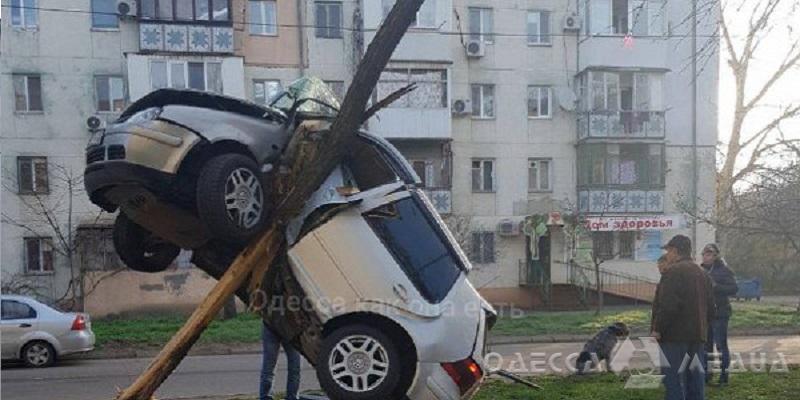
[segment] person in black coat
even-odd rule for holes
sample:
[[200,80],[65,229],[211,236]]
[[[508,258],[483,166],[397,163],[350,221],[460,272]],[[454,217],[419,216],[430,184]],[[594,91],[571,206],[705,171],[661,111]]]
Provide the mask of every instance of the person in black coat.
[[[702,253],[703,261],[701,265],[713,281],[713,288],[715,308],[715,317],[709,327],[708,338],[706,343],[708,356],[712,354],[715,346],[721,357],[721,371],[719,381],[720,386],[727,385],[729,377],[728,370],[730,363],[730,353],[728,343],[728,326],[732,311],[730,297],[735,296],[738,290],[734,272],[727,266],[720,253],[719,247],[712,243],[705,246]],[[710,382],[712,378],[712,372],[706,367],[706,383]]]

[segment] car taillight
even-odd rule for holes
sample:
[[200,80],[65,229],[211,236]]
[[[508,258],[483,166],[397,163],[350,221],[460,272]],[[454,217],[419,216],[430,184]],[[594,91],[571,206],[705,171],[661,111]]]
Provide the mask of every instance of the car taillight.
[[76,331],[81,331],[86,329],[86,321],[84,316],[79,314],[75,318],[72,325],[71,330]]
[[480,381],[483,375],[481,367],[471,358],[468,358],[464,360],[452,363],[441,363],[442,366],[459,388],[462,395],[469,391],[474,385]]

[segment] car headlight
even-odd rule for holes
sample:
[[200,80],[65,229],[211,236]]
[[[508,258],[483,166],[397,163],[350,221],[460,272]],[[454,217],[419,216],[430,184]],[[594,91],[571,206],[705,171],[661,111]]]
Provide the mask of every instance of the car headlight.
[[157,119],[161,112],[161,107],[152,107],[138,112],[129,117],[126,122],[131,123],[138,123],[152,120]]

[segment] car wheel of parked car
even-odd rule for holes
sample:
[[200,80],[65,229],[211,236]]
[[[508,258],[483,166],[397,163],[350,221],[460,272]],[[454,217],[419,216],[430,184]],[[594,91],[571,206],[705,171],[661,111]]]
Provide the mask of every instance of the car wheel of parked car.
[[34,341],[25,345],[22,350],[22,361],[29,367],[40,368],[52,365],[55,361],[56,354],[53,346],[46,342],[42,341]]
[[397,345],[385,334],[379,330],[365,325],[358,324],[344,327],[335,331],[323,340],[318,361],[317,374],[320,385],[332,400],[349,399],[395,399],[404,396],[410,382],[403,378],[404,367]]
[[224,154],[211,159],[203,168],[198,179],[197,188],[197,206],[199,214],[214,235],[222,239],[234,242],[240,242],[251,238],[260,231],[266,219],[266,195],[264,181],[256,163],[251,159],[241,154]]
[[160,272],[168,268],[181,251],[179,247],[164,240],[132,221],[124,213],[120,212],[116,219],[113,234],[113,242],[120,259],[132,270],[143,272]]

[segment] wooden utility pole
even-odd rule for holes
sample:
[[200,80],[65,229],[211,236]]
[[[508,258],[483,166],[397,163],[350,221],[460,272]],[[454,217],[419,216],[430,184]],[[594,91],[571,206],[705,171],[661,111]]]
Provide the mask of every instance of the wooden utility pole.
[[403,0],[397,2],[377,32],[360,63],[337,116],[328,131],[312,132],[301,129],[292,137],[278,171],[276,200],[276,210],[270,223],[264,233],[239,254],[209,294],[180,329],[133,384],[118,395],[117,400],[149,400],[157,389],[177,366],[226,302],[250,277],[250,282],[260,282],[261,278],[280,251],[284,251],[284,224],[290,218],[298,214],[306,201],[342,159],[362,123],[366,106],[379,77],[397,45],[414,19],[424,0]]

